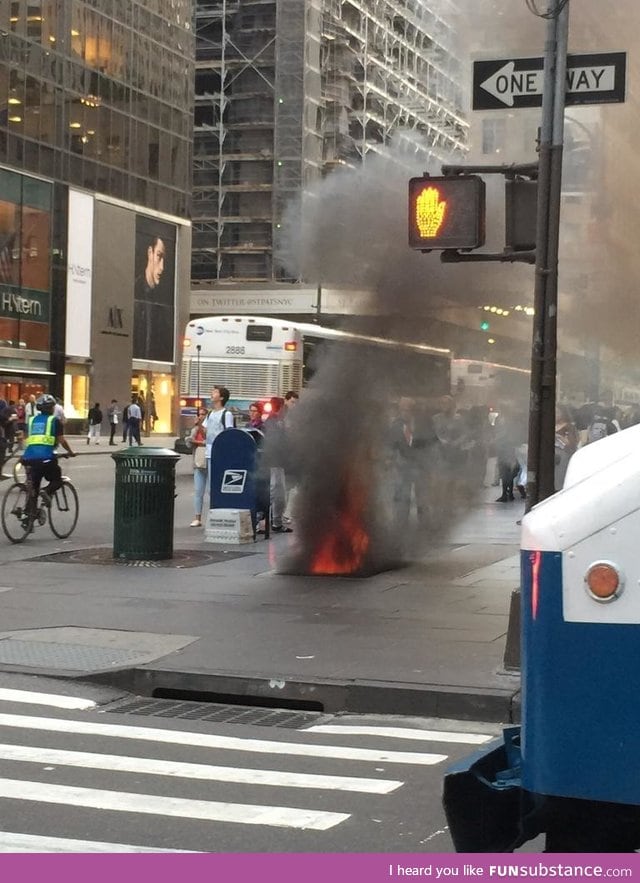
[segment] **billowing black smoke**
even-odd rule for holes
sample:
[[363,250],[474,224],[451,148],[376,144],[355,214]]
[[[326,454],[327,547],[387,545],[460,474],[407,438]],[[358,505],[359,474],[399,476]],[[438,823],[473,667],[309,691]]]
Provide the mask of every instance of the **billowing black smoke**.
[[[295,516],[297,552],[283,568],[311,572],[314,560],[324,555],[322,537],[335,528],[344,535],[345,550],[334,540],[332,557],[348,557],[353,536],[352,509],[359,511],[369,540],[360,571],[370,571],[414,556],[448,528],[461,504],[466,506],[485,476],[474,475],[467,485],[465,468],[443,470],[443,454],[431,418],[440,408],[440,395],[450,393],[449,385],[428,377],[416,385],[415,364],[398,350],[390,372],[388,351],[355,345],[349,349],[328,347],[316,368],[314,378],[292,416],[288,433],[288,476],[294,476],[299,490]],[[404,149],[388,156],[376,156],[359,169],[335,172],[304,197],[302,209],[292,210],[287,221],[286,247],[281,257],[293,273],[326,286],[371,291],[370,312],[380,318],[368,328],[386,339],[397,338],[439,346],[432,315],[450,302],[476,304],[486,274],[469,265],[442,266],[438,255],[410,252],[407,243],[407,180],[413,174],[421,174],[423,159],[412,162]],[[393,447],[390,427],[402,396],[414,399],[415,445],[421,447],[414,460],[423,466],[427,478],[413,491],[412,517],[408,528],[399,516],[398,499],[406,494],[407,472]],[[420,519],[416,518],[415,505],[421,506]]]

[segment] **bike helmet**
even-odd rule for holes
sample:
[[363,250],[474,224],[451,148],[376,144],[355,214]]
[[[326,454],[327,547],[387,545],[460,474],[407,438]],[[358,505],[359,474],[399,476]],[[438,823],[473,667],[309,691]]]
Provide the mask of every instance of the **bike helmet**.
[[42,412],[52,412],[56,403],[55,399],[52,395],[48,394],[44,394],[37,399],[36,404],[37,409]]

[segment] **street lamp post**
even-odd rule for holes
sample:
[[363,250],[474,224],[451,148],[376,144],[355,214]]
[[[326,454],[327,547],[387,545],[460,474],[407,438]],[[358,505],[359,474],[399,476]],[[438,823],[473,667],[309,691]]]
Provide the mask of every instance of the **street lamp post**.
[[558,259],[561,189],[569,4],[569,0],[553,0],[548,15],[547,41],[545,51],[543,99],[539,160],[536,264],[529,428],[527,509],[554,494],[555,448],[555,404],[556,394]]
[[196,347],[197,355],[197,408],[199,408],[201,403],[200,402],[200,361],[201,345],[197,343]]
[[[569,0],[550,0],[546,43],[545,47],[542,122],[540,130],[534,306],[528,445],[528,477],[526,511],[555,492],[555,416],[557,348],[558,262],[566,74],[569,15]],[[506,670],[520,668],[520,590],[512,594],[504,662]]]

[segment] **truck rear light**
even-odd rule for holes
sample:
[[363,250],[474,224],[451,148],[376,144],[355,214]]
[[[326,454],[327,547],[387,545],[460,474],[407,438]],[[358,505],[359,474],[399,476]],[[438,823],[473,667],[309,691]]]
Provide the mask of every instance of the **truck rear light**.
[[585,576],[585,583],[587,590],[594,600],[601,602],[610,602],[620,595],[624,586],[624,580],[622,575],[618,568],[611,562],[607,561],[599,561],[594,563],[589,567]]

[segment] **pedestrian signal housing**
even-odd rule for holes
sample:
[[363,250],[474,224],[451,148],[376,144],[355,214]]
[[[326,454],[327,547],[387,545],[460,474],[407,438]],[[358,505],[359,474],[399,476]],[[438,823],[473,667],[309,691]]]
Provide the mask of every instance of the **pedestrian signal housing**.
[[476,175],[458,175],[456,176],[434,177],[428,176],[413,178],[409,182],[409,247],[424,251],[450,249],[475,249],[485,244],[485,184],[482,178]]

